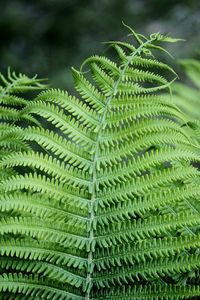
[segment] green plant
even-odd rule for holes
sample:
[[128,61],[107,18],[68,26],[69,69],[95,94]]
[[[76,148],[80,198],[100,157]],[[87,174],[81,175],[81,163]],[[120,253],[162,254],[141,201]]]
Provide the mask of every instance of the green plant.
[[[23,121],[34,124],[39,125],[38,121],[30,115],[26,115],[21,113],[26,105],[28,100],[23,98],[22,94],[29,92],[33,90],[44,89],[46,86],[41,84],[41,80],[37,79],[36,77],[30,78],[25,75],[21,74],[17,75],[13,71],[12,74],[9,68],[8,71],[7,78],[0,73],[0,77],[2,84],[0,87],[0,105],[1,103],[0,114],[1,121],[0,130],[0,159],[6,155],[15,151],[27,151],[32,149],[21,137],[17,135],[19,128],[22,124]],[[0,170],[0,179],[6,178],[8,174],[9,175],[14,173],[14,170],[2,168]]]
[[173,96],[173,100],[176,105],[187,115],[188,119],[187,126],[188,126],[188,130],[192,129],[191,133],[193,138],[193,142],[196,140],[200,144],[200,109],[199,111],[200,103],[200,62],[196,60],[192,59],[185,59],[178,62],[181,63],[180,64],[185,71],[187,78],[190,78],[192,85],[187,85],[180,82],[176,83],[172,85]]
[[[11,174],[3,177],[1,185],[0,207],[1,211],[0,230],[1,237],[0,242],[1,263],[0,288],[2,299],[121,299],[191,299],[200,296],[199,276],[200,218],[199,211],[200,187],[199,172],[191,163],[199,160],[200,149],[192,143],[192,138],[184,125],[188,122],[188,117],[169,99],[161,95],[162,90],[169,89],[176,75],[169,66],[155,59],[152,50],[166,51],[160,46],[160,42],[173,42],[177,40],[158,34],[152,34],[148,39],[130,29],[139,46],[124,42],[110,42],[117,54],[116,62],[102,56],[94,56],[86,59],[80,71],[73,69],[74,84],[79,97],[71,96],[66,92],[52,89],[41,92],[34,100],[28,102],[17,112],[23,120],[29,120],[36,125],[18,126],[13,138],[16,142],[20,140],[24,146],[7,155],[3,154],[0,164],[1,170],[10,170]],[[12,129],[14,125],[6,123],[7,128]]]

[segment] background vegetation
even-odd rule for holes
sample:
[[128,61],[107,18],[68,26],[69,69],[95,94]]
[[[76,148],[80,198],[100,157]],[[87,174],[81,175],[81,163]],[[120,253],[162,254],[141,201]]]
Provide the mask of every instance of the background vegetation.
[[83,59],[89,55],[95,53],[100,53],[106,47],[101,42],[111,39],[122,39],[127,32],[121,24],[122,20],[143,34],[159,31],[163,33],[169,32],[174,36],[185,38],[188,42],[183,45],[179,44],[173,46],[173,52],[176,58],[191,57],[196,57],[199,55],[200,33],[199,29],[200,21],[200,0],[194,0],[105,0],[20,0],[0,0],[0,6],[1,10],[0,27],[1,42],[0,49],[1,64],[0,69],[2,72],[6,71],[8,65],[14,70],[23,72],[29,75],[37,74],[41,77],[48,77],[53,84],[59,87],[70,88],[72,79],[70,69],[72,65],[78,67]]

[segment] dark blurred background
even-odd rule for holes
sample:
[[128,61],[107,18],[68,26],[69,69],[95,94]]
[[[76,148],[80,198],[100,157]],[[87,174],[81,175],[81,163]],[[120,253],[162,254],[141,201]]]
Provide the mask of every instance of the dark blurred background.
[[1,37],[0,52],[0,72],[6,72],[8,65],[14,70],[23,72],[29,75],[37,74],[41,77],[48,77],[53,86],[69,88],[72,82],[70,67],[74,66],[78,68],[82,60],[86,58],[88,55],[105,51],[106,47],[101,42],[109,40],[119,39],[123,39],[128,32],[122,25],[122,20],[140,33],[147,34],[160,31],[162,33],[169,33],[174,36],[186,39],[186,43],[179,43],[173,46],[172,51],[176,59],[187,57],[195,57],[200,56],[200,0],[148,0],[31,0],[0,0],[0,33]]

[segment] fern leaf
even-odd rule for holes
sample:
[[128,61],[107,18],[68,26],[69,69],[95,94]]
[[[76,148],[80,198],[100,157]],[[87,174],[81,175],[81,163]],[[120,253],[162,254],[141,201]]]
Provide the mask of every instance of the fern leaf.
[[[200,268],[199,252],[200,242],[200,204],[199,171],[192,163],[200,161],[200,150],[198,144],[194,143],[189,127],[196,126],[182,106],[176,105],[171,96],[161,95],[170,91],[176,74],[171,67],[153,57],[153,50],[166,51],[161,45],[162,42],[172,42],[176,40],[158,33],[145,37],[127,26],[137,44],[116,41],[109,43],[116,53],[115,62],[104,56],[92,56],[83,63],[80,71],[72,69],[77,97],[71,96],[66,92],[53,89],[42,92],[30,101],[15,95],[15,93],[42,88],[41,83],[35,77],[31,79],[23,75],[8,74],[8,79],[1,76],[4,85],[1,89],[3,123],[0,132],[2,151],[0,163],[1,172],[0,221],[0,296],[19,299],[83,299],[87,300],[104,299],[191,299],[200,296],[199,282],[197,278]],[[19,126],[22,119],[26,122],[24,127]],[[19,122],[12,126],[11,122]]]

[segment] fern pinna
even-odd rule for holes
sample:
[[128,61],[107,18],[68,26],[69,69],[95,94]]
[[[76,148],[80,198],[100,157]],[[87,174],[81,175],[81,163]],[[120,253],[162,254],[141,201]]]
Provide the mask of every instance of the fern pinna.
[[[187,117],[168,97],[160,95],[162,90],[170,90],[170,85],[176,75],[170,67],[154,58],[152,50],[166,51],[160,46],[160,42],[174,42],[174,39],[158,34],[152,34],[148,39],[129,28],[138,45],[122,42],[110,42],[118,57],[115,62],[103,56],[92,56],[85,61],[80,71],[73,69],[74,84],[79,96],[71,96],[66,92],[52,89],[41,92],[33,101],[26,101],[26,105],[20,110],[20,117],[26,120],[30,118],[33,125],[17,127],[15,138],[27,145],[27,149],[17,149],[12,153],[2,155],[0,166],[2,170],[10,170],[11,174],[3,177],[1,182],[0,261],[1,270],[0,281],[1,299],[69,299],[73,300],[116,299],[196,299],[200,296],[199,275],[200,219],[199,210],[200,188],[199,172],[191,163],[199,160],[199,148],[192,143],[190,135],[186,129]],[[11,130],[16,127],[6,123],[7,127]]]
[[[17,133],[19,129],[19,125],[22,125],[22,122],[25,121],[30,123],[39,124],[35,118],[30,115],[21,113],[26,105],[28,100],[23,98],[22,94],[40,89],[44,89],[45,85],[41,84],[41,80],[37,79],[36,77],[30,78],[22,74],[16,75],[16,72],[11,72],[9,68],[7,78],[0,73],[0,77],[2,84],[0,87],[0,117],[1,121],[0,130],[0,159],[6,155],[15,151],[24,151],[31,150],[30,146],[19,136],[18,137]],[[6,168],[0,168],[0,179],[4,178],[14,172],[14,170],[10,170]]]

